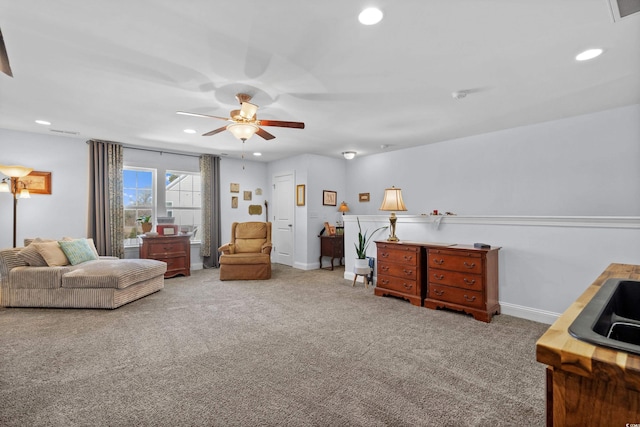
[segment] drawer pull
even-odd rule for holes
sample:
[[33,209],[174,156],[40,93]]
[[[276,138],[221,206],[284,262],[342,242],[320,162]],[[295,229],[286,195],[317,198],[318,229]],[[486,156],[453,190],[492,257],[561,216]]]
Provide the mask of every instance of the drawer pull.
[[389,280],[383,279],[381,280],[382,284],[386,285],[389,284]]
[[433,259],[434,263],[440,265],[444,264],[444,259]]
[[414,273],[412,272],[414,271],[410,270],[403,269],[403,270],[406,276],[407,275],[411,275]]
[[407,290],[412,289],[413,285],[405,283],[403,283],[403,285]]
[[381,268],[380,269],[386,272],[389,270],[389,267],[384,265],[379,267]]
[[434,289],[434,293],[439,296],[442,296],[444,293],[445,292],[437,289]]
[[444,275],[442,274],[439,275],[434,273],[433,275],[437,280],[441,280],[444,279]]
[[407,261],[411,261],[413,258],[413,256],[408,256],[407,255],[403,256],[404,260]]
[[469,302],[474,302],[476,300],[476,296],[472,296],[471,298],[469,297],[465,294],[464,297],[465,300]]
[[381,255],[382,258],[387,258],[389,257],[389,253],[382,252]]
[[474,263],[468,264],[465,260],[463,263],[466,268],[471,269],[475,267],[477,265]]
[[475,284],[476,280],[474,279],[469,280],[465,277],[464,279],[463,277],[463,281],[468,285],[472,285]]
[[170,251],[172,248],[172,246],[165,246],[164,245],[163,250],[168,251]]

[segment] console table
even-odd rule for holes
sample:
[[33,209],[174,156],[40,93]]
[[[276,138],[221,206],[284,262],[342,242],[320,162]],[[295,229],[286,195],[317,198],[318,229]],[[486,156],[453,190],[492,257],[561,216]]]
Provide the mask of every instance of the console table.
[[322,268],[322,258],[326,256],[327,257],[331,257],[331,267],[323,267],[326,269],[334,270],[334,259],[337,258],[339,259],[339,265],[342,266],[342,259],[344,255],[344,235],[341,234],[339,235],[330,236],[326,235],[320,235],[319,237],[321,241],[321,253],[319,258],[320,268]]
[[446,308],[471,314],[477,320],[489,322],[494,314],[500,314],[498,294],[498,252],[501,247],[492,247],[488,249],[478,249],[470,245],[411,242],[399,242],[377,241],[378,283],[374,293],[379,296],[389,295],[403,298],[415,305],[433,309]]
[[181,274],[185,276],[190,276],[190,236],[178,236],[156,236],[158,237],[148,236],[142,237],[142,245],[140,246],[139,255],[141,259],[154,259],[167,263],[167,270],[164,275],[165,279]]

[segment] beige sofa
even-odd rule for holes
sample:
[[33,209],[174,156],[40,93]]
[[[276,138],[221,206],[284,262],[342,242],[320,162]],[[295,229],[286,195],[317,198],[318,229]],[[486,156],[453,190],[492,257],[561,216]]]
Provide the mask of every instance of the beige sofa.
[[120,259],[113,257],[102,257],[73,265],[51,266],[31,266],[19,254],[25,248],[0,249],[0,307],[46,307],[69,308],[102,308],[113,309],[162,289],[164,285],[164,274],[166,270],[166,263],[160,261],[144,259]]

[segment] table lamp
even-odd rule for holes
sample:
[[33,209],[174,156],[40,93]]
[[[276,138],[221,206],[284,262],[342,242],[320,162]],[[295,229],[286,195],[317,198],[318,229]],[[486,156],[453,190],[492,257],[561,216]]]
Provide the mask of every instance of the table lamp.
[[387,241],[397,241],[400,240],[396,237],[395,232],[397,218],[394,211],[405,211],[407,210],[402,197],[401,189],[393,187],[385,189],[384,198],[381,206],[378,210],[387,211],[392,211],[390,217],[390,228],[391,232]]

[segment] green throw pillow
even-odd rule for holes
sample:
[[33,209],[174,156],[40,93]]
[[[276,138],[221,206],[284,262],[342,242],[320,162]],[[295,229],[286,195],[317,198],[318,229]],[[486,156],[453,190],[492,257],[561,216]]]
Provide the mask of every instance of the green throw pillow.
[[66,241],[57,241],[72,266],[88,261],[98,259],[88,242],[84,239],[76,239],[78,240]]

